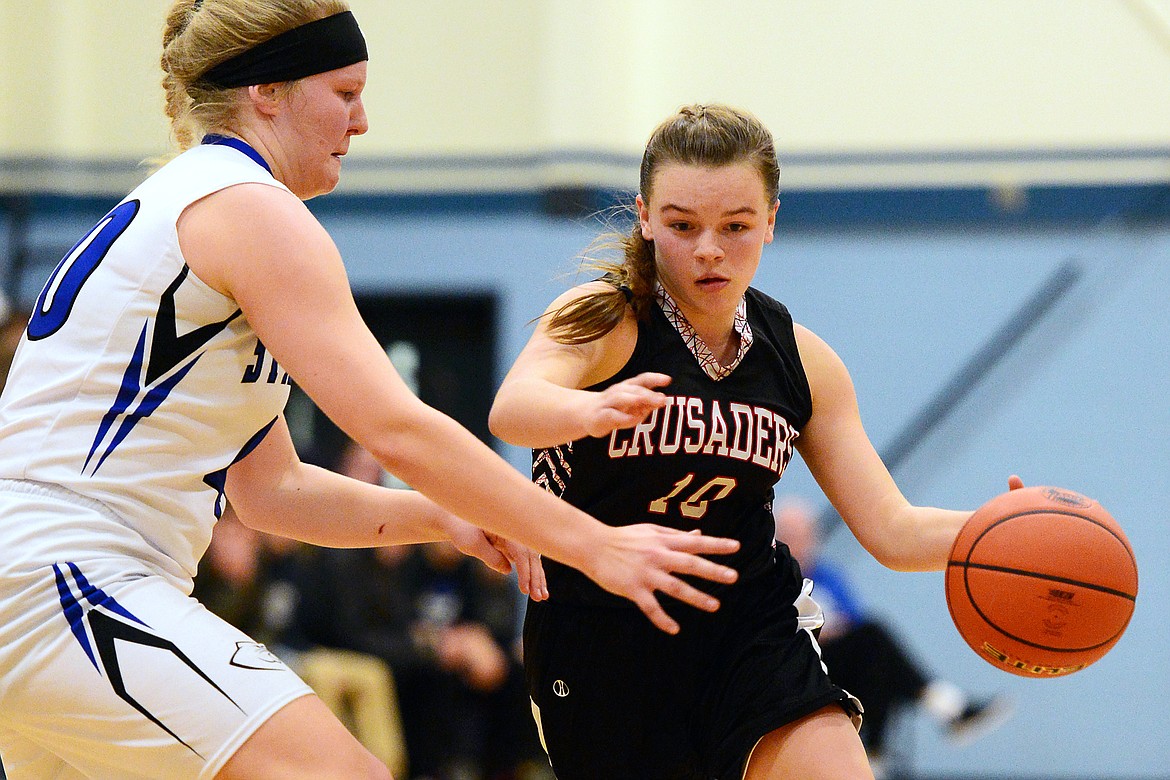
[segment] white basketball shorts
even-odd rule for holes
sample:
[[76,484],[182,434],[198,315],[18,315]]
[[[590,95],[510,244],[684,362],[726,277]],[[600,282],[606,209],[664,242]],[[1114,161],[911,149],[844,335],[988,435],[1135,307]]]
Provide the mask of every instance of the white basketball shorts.
[[32,778],[212,778],[251,734],[280,708],[312,690],[270,651],[210,612],[164,576],[131,557],[102,553],[38,562],[8,545],[27,537],[28,529],[89,523],[100,527],[112,518],[100,508],[49,488],[24,491],[0,490],[0,697],[0,757],[9,780]]

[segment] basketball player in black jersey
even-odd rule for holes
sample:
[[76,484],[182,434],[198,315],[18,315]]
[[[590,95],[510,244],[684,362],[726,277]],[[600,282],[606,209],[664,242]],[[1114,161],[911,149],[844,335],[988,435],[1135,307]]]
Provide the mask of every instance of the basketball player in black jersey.
[[820,614],[794,560],[783,543],[773,548],[772,490],[796,448],[858,539],[883,565],[904,570],[941,569],[956,533],[970,513],[911,506],[899,491],[862,428],[853,387],[843,363],[821,339],[794,322],[785,306],[749,286],[776,224],[779,173],[771,134],[754,117],[726,106],[689,106],[659,126],[649,140],[641,165],[638,219],[629,236],[617,236],[622,262],[596,262],[602,278],[569,291],[551,305],[499,390],[489,422],[501,439],[534,449],[534,480],[610,525],[646,521],[740,540],[741,550],[720,560],[740,571],[735,584],[690,583],[721,601],[720,611],[708,614],[665,598],[674,633],[663,632],[572,568],[545,560],[549,601],[529,603],[525,627],[525,656],[533,709],[558,780],[758,780],[762,778],[873,778],[854,724],[861,708],[826,676],[813,635]]

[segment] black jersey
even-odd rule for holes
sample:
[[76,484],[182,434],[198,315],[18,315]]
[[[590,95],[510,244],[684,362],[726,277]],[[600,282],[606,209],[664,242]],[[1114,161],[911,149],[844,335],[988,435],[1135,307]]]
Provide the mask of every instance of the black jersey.
[[[605,438],[586,437],[561,446],[533,451],[533,478],[537,483],[605,523],[616,526],[648,522],[685,530],[700,529],[704,534],[739,539],[740,551],[719,560],[738,569],[741,581],[771,570],[774,527],[771,504],[774,486],[792,457],[794,441],[811,415],[811,394],[796,346],[792,319],[785,305],[750,287],[746,294],[746,319],[752,335],[751,345],[731,373],[716,380],[705,371],[694,350],[659,305],[651,305],[649,315],[639,323],[637,343],[630,360],[614,377],[586,389],[599,390],[648,370],[668,374],[673,381],[661,390],[668,396],[668,403],[634,428],[617,430]],[[548,559],[544,562],[551,598],[560,602],[634,607],[631,603],[608,593],[578,571]],[[728,586],[694,578],[695,586],[718,596]]]

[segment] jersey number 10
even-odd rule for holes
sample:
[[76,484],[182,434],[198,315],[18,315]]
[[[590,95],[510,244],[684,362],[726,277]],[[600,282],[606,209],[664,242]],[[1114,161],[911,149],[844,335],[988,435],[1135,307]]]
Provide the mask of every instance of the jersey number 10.
[[[736,487],[737,482],[734,478],[718,476],[708,481],[700,487],[690,492],[685,500],[681,500],[678,505],[680,513],[688,519],[698,519],[703,517],[707,511],[709,502],[725,498]],[[694,480],[695,474],[689,473],[677,482],[671,492],[666,495],[654,500],[649,504],[648,511],[655,514],[666,514],[671,501],[680,495]]]

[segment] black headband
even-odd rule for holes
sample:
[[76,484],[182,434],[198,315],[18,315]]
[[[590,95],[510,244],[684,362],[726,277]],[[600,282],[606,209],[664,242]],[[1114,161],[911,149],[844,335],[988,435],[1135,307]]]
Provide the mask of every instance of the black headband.
[[211,68],[196,81],[217,88],[227,88],[290,81],[348,66],[368,59],[366,44],[352,12],[347,11],[304,24],[275,36]]

